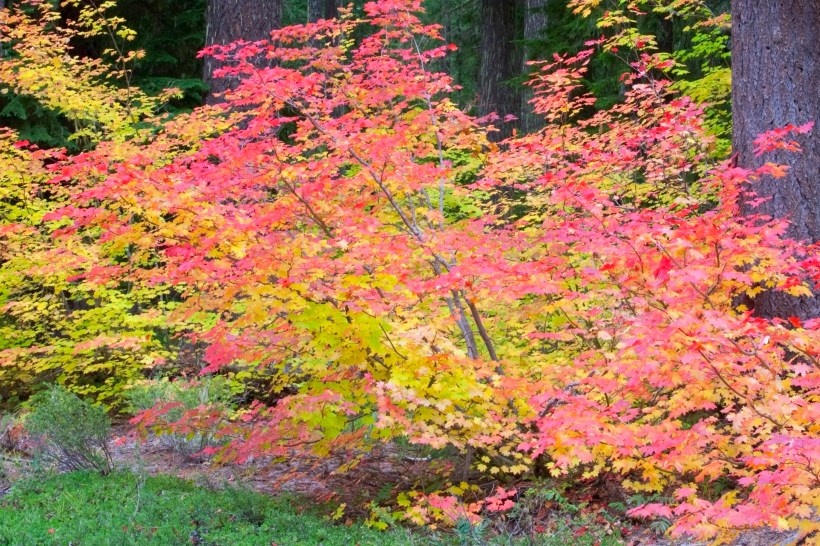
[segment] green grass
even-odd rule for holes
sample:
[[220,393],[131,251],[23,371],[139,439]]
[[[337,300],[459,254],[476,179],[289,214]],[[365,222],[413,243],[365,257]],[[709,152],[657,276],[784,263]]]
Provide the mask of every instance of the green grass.
[[567,526],[554,534],[541,536],[534,540],[496,536],[470,529],[437,536],[422,532],[399,529],[381,532],[359,525],[345,526],[333,524],[309,508],[300,514],[294,501],[273,498],[248,491],[229,489],[214,491],[176,478],[160,476],[143,478],[130,473],[117,473],[104,477],[87,471],[20,482],[0,503],[0,546],[21,545],[101,546],[148,545],[165,546],[195,544],[202,546],[474,546],[506,545],[511,546],[616,545],[621,543],[618,538],[577,532],[577,527]]
[[214,491],[196,486],[192,483],[168,477],[149,477],[141,484],[136,475],[120,473],[104,477],[91,473],[81,472],[21,483],[6,497],[0,501],[0,545],[58,545],[89,546],[160,545],[164,546],[194,544],[214,546],[307,545],[311,546],[360,545],[386,546],[420,544],[403,532],[383,533],[360,526],[335,526],[317,516],[299,515],[288,502],[245,491]]

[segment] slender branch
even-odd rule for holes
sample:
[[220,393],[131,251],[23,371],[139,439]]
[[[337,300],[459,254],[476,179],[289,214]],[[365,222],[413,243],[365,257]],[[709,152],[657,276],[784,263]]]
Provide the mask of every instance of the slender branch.
[[483,323],[481,315],[474,302],[465,296],[465,299],[471,312],[472,317],[476,325],[478,332],[484,343],[490,357],[494,361],[500,361],[495,350],[494,345]]
[[280,179],[290,192],[306,209],[309,216],[330,239],[334,237],[331,229],[324,221],[314,210],[310,204],[298,193],[296,187],[292,185],[283,177]]
[[[424,96],[434,129],[439,162],[439,168],[444,168],[443,143],[439,131],[439,124],[432,105],[432,98],[428,90],[425,87]],[[443,175],[439,179],[439,193],[438,206],[440,215],[439,224],[439,228],[443,229],[444,213],[444,205],[445,179]],[[422,69],[426,74],[427,70],[417,39],[413,35],[413,42]]]
[[379,326],[388,342],[391,347],[396,354],[397,355],[404,360],[408,360],[406,356],[400,353],[393,343],[392,339],[391,339],[383,325],[379,321]]
[[[383,179],[370,162],[365,159],[351,146],[347,146],[347,151],[356,162],[366,169],[368,173],[383,193],[410,233],[420,241],[424,240],[423,233],[418,227],[414,225],[403,209],[399,204],[391,190],[387,187]],[[330,135],[314,116],[289,99],[284,99],[283,103],[288,106],[301,113],[305,118],[314,128],[318,132],[331,140],[334,144],[338,145],[337,139]]]
[[[451,295],[444,297],[449,310],[460,330],[463,338],[467,347],[469,357],[474,359],[478,358],[478,352],[474,334],[465,313],[463,306],[456,290],[451,290]],[[434,270],[437,275],[441,275],[443,273],[441,264],[435,260],[432,264]]]
[[754,413],[775,425],[779,431],[781,429],[786,425],[781,423],[772,417],[760,411],[757,408],[751,399],[740,392],[727,381],[712,361],[705,354],[701,349],[696,350],[701,356],[705,360],[716,376],[727,389],[741,399],[745,400]]

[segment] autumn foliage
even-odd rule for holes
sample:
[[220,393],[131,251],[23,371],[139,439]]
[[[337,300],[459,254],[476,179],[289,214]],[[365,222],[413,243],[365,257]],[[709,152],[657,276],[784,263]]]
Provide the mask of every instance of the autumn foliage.
[[[116,398],[122,384],[143,373],[176,373],[170,341],[174,332],[205,352],[200,374],[223,374],[241,389],[264,380],[270,403],[253,402],[225,427],[220,457],[233,462],[261,455],[285,457],[304,449],[320,453],[407,436],[413,443],[472,450],[475,470],[506,477],[539,473],[580,478],[617,475],[627,489],[672,498],[633,510],[632,515],[673,518],[675,532],[707,537],[761,524],[809,530],[820,506],[820,323],[754,316],[753,297],[766,289],[806,295],[819,272],[815,249],[783,238],[784,221],[738,215],[737,200],[759,177],[781,175],[782,167],[769,164],[753,173],[712,159],[713,138],[704,128],[702,107],[672,91],[661,75],[672,61],[645,51],[624,77],[625,99],[609,110],[597,110],[581,85],[591,51],[546,62],[534,81],[536,110],[548,121],[543,130],[496,145],[487,142],[487,123],[459,110],[447,97],[454,84],[429,66],[448,52],[437,27],[419,22],[420,1],[383,0],[367,4],[363,21],[346,12],[342,18],[274,31],[270,41],[232,44],[203,52],[228,62],[221,74],[237,83],[221,104],[167,119],[142,110],[124,132],[118,116],[92,149],[73,156],[37,150],[5,131],[0,156],[0,203],[19,212],[4,216],[0,232],[3,326],[29,332],[0,346],[0,380],[28,382],[49,369],[58,381],[82,387],[95,371],[110,388],[84,391]],[[418,521],[444,515],[459,500],[440,495],[421,500],[407,515]],[[795,147],[791,134],[812,130],[810,124],[761,136],[760,152]],[[513,493],[504,490],[464,511],[503,510],[512,505]],[[217,418],[200,408],[171,425],[182,430]],[[146,411],[137,421],[148,427],[169,408]],[[106,108],[122,108],[122,97],[107,94]],[[36,203],[36,214],[18,204]]]

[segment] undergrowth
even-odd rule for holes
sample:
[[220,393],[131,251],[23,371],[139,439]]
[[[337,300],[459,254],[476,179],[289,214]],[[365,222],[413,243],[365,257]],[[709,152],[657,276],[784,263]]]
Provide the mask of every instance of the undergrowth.
[[20,482],[0,502],[0,545],[29,545],[33,544],[154,545],[182,544],[248,546],[261,544],[322,546],[406,546],[548,546],[570,544],[613,546],[621,543],[615,536],[601,539],[593,533],[571,525],[555,527],[550,533],[535,537],[513,537],[507,534],[490,533],[488,529],[462,527],[441,534],[397,528],[383,533],[358,524],[333,525],[306,502],[292,498],[273,498],[242,489],[215,490],[196,486],[191,482],[163,476],[151,477],[119,472],[104,477],[92,472],[77,472]]

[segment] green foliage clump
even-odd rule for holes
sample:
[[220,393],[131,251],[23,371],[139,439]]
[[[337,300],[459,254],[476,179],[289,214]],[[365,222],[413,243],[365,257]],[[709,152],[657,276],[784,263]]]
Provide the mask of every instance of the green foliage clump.
[[32,409],[25,422],[26,430],[36,438],[39,453],[43,458],[56,464],[62,469],[71,470],[93,470],[104,474],[111,471],[112,461],[108,446],[111,423],[102,408],[92,405],[60,387],[54,387],[31,398]]
[[155,380],[146,380],[135,382],[128,390],[125,396],[131,411],[137,413],[156,406],[170,405],[174,406],[161,416],[152,428],[161,433],[164,444],[186,457],[194,457],[205,449],[220,444],[215,432],[224,424],[220,420],[215,421],[191,421],[185,434],[173,433],[164,433],[169,424],[184,418],[186,412],[202,406],[207,407],[218,415],[224,416],[234,408],[235,395],[228,380],[221,376],[206,376],[199,379],[170,381],[166,378]]
[[168,413],[168,417],[178,419],[184,409],[193,409],[201,405],[218,406],[228,409],[232,407],[234,395],[228,380],[221,376],[207,376],[187,381],[183,380],[171,381],[167,378],[139,381],[132,385],[126,394],[126,398],[132,411],[137,412],[148,409],[159,403],[179,402],[182,406]]

